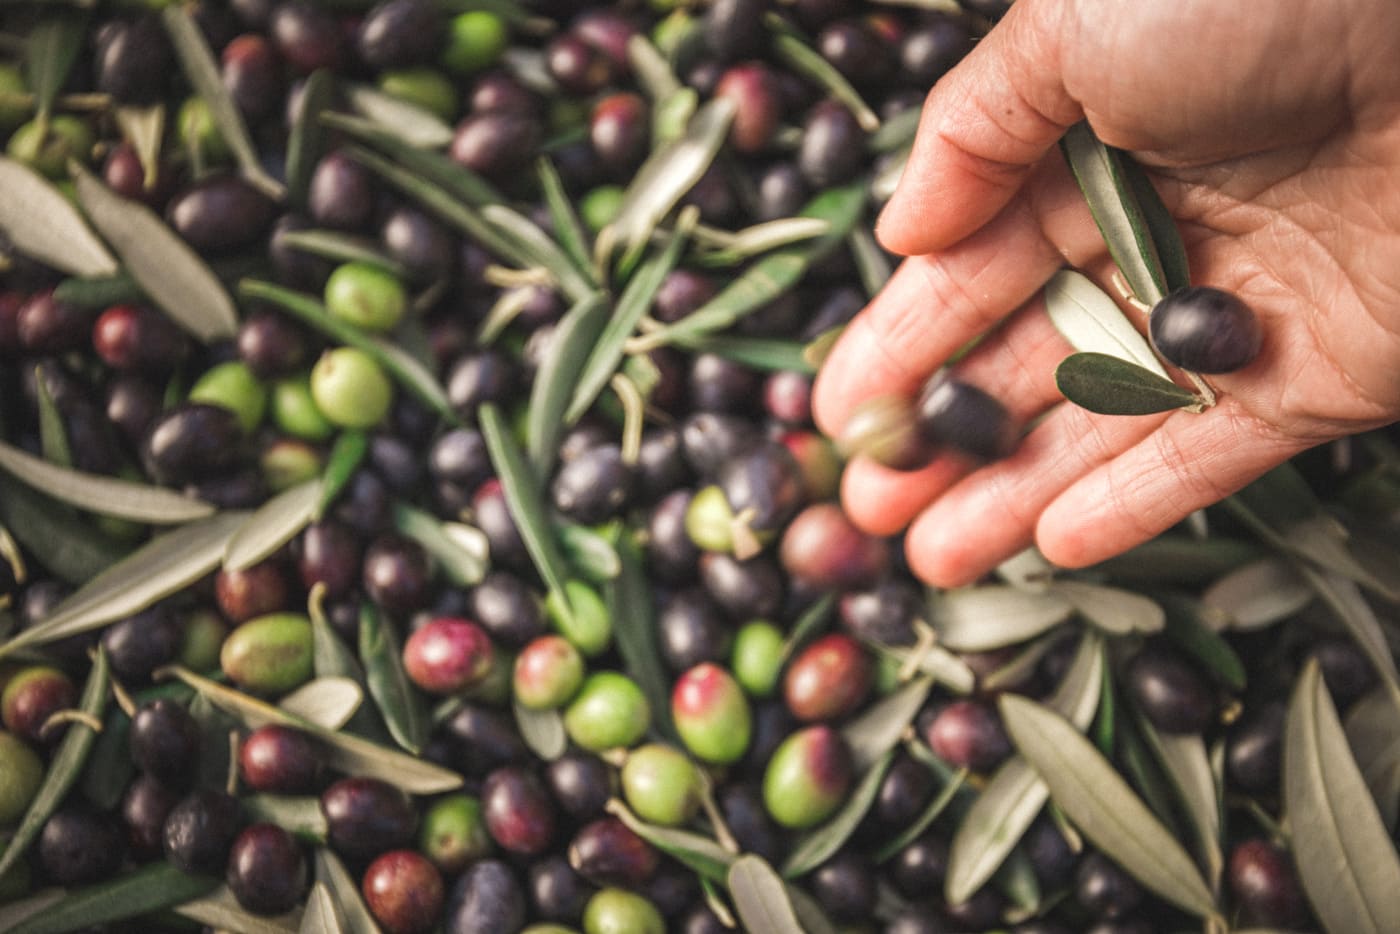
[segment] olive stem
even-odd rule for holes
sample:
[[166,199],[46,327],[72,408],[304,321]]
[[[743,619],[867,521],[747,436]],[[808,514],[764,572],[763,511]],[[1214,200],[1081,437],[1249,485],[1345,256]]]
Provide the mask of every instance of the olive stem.
[[1217,404],[1217,397],[1212,387],[1198,373],[1189,370],[1183,371],[1193,385],[1197,392],[1201,396],[1203,408],[1208,409]]
[[95,734],[103,731],[103,723],[95,716],[85,711],[78,709],[66,709],[55,712],[46,719],[39,729],[40,740],[47,739],[53,730],[63,724],[73,722],[80,723],[90,728]]
[[728,827],[714,799],[712,781],[707,773],[698,770],[700,777],[700,797],[702,808],[705,812],[714,830],[717,841],[725,850],[737,854],[742,852],[742,848]]
[[239,733],[235,730],[230,730],[228,736],[230,754],[225,787],[226,792],[231,796],[236,795],[238,789],[239,769]]
[[525,269],[516,269],[491,263],[483,271],[481,279],[491,285],[503,288],[512,288],[526,286],[550,286],[554,284],[554,277],[546,270],[537,266]]
[[900,682],[906,682],[919,672],[924,658],[927,654],[938,642],[937,632],[926,622],[922,620],[915,620],[914,627],[917,634],[917,640],[897,672],[897,677]]
[[136,705],[129,694],[120,682],[113,678],[110,683],[113,696],[119,708],[130,718],[134,718],[137,710]]
[[623,373],[617,373],[611,378],[610,385],[624,408],[624,422],[621,449],[621,457],[624,463],[630,466],[636,464],[639,458],[644,426],[646,401],[641,392],[633,381]]
[[28,577],[27,569],[17,543],[8,530],[0,525],[0,557],[4,558],[10,567],[16,584],[24,584]]

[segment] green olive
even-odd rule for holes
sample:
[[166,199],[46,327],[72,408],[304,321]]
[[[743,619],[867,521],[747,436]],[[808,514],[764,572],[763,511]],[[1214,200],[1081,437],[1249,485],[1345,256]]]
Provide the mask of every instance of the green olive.
[[621,772],[621,783],[627,802],[636,814],[647,821],[665,826],[680,826],[694,817],[701,803],[700,775],[695,765],[680,751],[665,744],[648,744],[630,752]]
[[584,934],[665,934],[665,921],[657,908],[643,896],[619,888],[604,888],[592,896],[585,907],[583,919]]
[[335,269],[327,281],[324,292],[325,308],[330,315],[367,331],[382,332],[392,330],[402,320],[408,305],[405,289],[395,276],[383,268],[368,262],[357,261],[343,264]]
[[484,69],[495,63],[505,49],[509,39],[508,28],[499,15],[485,11],[468,11],[460,14],[453,18],[449,26],[446,46],[441,56],[442,64],[457,75],[467,75]]
[[222,135],[205,100],[198,96],[191,96],[182,104],[177,117],[177,126],[180,140],[188,150],[197,150],[206,161],[213,163],[223,163],[229,160],[232,152]]
[[757,698],[767,698],[773,694],[782,670],[785,639],[783,632],[771,622],[756,620],[745,624],[738,632],[733,645],[731,667],[736,679],[746,692]]
[[8,143],[7,152],[15,160],[26,164],[50,179],[57,180],[67,177],[67,161],[71,158],[81,163],[88,161],[94,142],[92,130],[84,120],[68,115],[56,115],[49,119],[47,134],[42,133],[40,122],[36,119],[23,124],[15,130]]
[[270,395],[271,418],[274,425],[284,433],[311,442],[319,442],[327,440],[334,435],[336,428],[317,407],[311,392],[309,376],[301,376],[278,381],[273,385]]
[[480,799],[464,794],[453,794],[433,802],[424,815],[418,837],[419,848],[445,876],[459,875],[472,863],[489,855],[495,847],[485,824]]
[[229,361],[212,367],[199,378],[191,389],[188,396],[190,401],[216,405],[229,410],[236,415],[245,433],[251,434],[262,421],[268,403],[268,393],[265,387],[245,364],[240,361]]
[[44,778],[44,767],[41,759],[33,749],[12,733],[0,731],[0,827],[8,826],[18,820],[28,809]]
[[393,399],[393,387],[381,367],[367,354],[357,348],[341,347],[324,352],[313,368],[310,381],[312,395],[318,409],[335,425],[352,428],[369,428],[380,422],[388,413]]
[[564,723],[569,736],[580,747],[594,752],[621,747],[629,747],[641,739],[650,725],[650,708],[641,690],[633,680],[617,672],[604,671],[592,674],[585,680],[577,695],[564,714]]
[[419,107],[450,123],[457,118],[459,103],[456,89],[450,80],[438,70],[429,68],[410,68],[383,72],[378,80],[379,88],[388,95]]
[[0,134],[7,133],[19,126],[26,120],[31,109],[16,99],[28,94],[20,68],[12,65],[0,63]]
[[288,692],[310,679],[313,673],[313,647],[311,622],[306,616],[294,613],[273,613],[245,622],[233,631],[224,642],[220,655],[221,670],[238,686],[255,693],[276,695]]

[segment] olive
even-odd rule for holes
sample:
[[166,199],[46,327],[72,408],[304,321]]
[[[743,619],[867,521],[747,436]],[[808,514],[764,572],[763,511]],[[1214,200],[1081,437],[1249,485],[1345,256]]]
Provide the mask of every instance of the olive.
[[787,448],[775,442],[766,442],[749,449],[729,460],[720,468],[717,480],[736,519],[757,533],[774,533],[789,520],[802,504],[805,491],[799,466]]
[[428,469],[434,478],[447,481],[473,490],[491,475],[491,466],[484,440],[479,431],[472,428],[455,428],[439,436],[429,450]]
[[852,772],[850,753],[840,735],[826,725],[816,725],[795,732],[780,744],[768,762],[763,781],[763,796],[767,812],[783,827],[802,829],[819,824],[833,814],[845,798],[851,784]]
[[650,137],[647,103],[638,95],[630,92],[620,92],[603,97],[594,104],[590,120],[589,135],[591,143],[601,162],[614,173],[620,175],[635,167],[645,153]]
[[169,80],[173,65],[171,46],[157,15],[149,13],[128,21],[112,20],[99,30],[93,63],[95,88],[125,104],[146,104],[161,96]]
[[44,822],[37,841],[37,856],[46,876],[59,885],[74,886],[101,881],[113,875],[121,865],[124,851],[123,834],[113,819],[106,815],[66,806],[53,814]]
[[446,934],[515,934],[524,926],[526,918],[526,901],[520,882],[507,864],[498,860],[488,859],[473,864],[454,886],[449,898],[445,919]]
[[964,699],[947,704],[933,717],[925,732],[925,739],[938,756],[956,767],[979,772],[989,771],[1011,754],[1013,748],[995,708],[980,700]]
[[796,215],[807,200],[810,193],[799,169],[790,162],[777,162],[763,169],[756,179],[757,210],[756,219],[760,221],[769,221]]
[[1184,734],[1203,732],[1214,719],[1216,708],[1214,693],[1203,675],[1175,651],[1160,645],[1149,644],[1132,660],[1127,673],[1128,690],[1137,706],[1153,725],[1164,732]]
[[485,402],[507,402],[515,390],[517,374],[513,365],[503,354],[494,350],[483,350],[463,356],[454,362],[446,378],[446,392],[454,410],[465,418],[474,418],[476,409]]
[[1228,869],[1229,887],[1241,912],[1250,922],[1263,926],[1290,929],[1304,929],[1309,927],[1309,911],[1291,858],[1286,850],[1264,839],[1252,838],[1237,843],[1230,854]]
[[237,799],[227,793],[211,789],[201,789],[184,798],[170,812],[163,827],[163,847],[166,858],[183,872],[193,874],[215,874],[223,870],[232,843],[238,831],[241,820],[241,809]]
[[637,26],[629,16],[614,9],[598,7],[583,11],[571,22],[570,31],[606,56],[617,71],[618,77],[624,77],[630,66],[628,46],[633,36],[639,32]]
[[525,855],[539,855],[548,847],[553,838],[556,820],[553,804],[544,786],[532,772],[517,766],[505,766],[490,773],[483,784],[481,796],[485,825],[493,840],[508,852]]
[[313,228],[311,221],[300,215],[288,213],[281,216],[274,224],[268,242],[268,256],[271,261],[278,282],[309,291],[319,291],[333,268],[333,262],[290,245],[285,238],[289,234]]
[[613,793],[614,773],[598,756],[582,752],[568,752],[549,764],[546,771],[546,777],[551,793],[562,809],[576,819],[586,819],[599,815]]
[[1004,900],[992,886],[984,886],[961,903],[944,905],[944,913],[948,921],[959,931],[988,929],[994,927],[1001,918],[1004,906]]
[[1026,832],[1023,838],[1023,846],[1039,881],[1048,888],[1059,888],[1067,884],[1073,875],[1078,857],[1061,830],[1053,821],[1043,816],[1036,820]]
[[256,791],[283,794],[303,794],[314,792],[319,785],[322,771],[322,751],[315,740],[305,732],[279,724],[268,724],[255,730],[242,741],[239,750],[239,767],[243,781]]
[[1149,315],[1149,333],[1153,346],[1166,361],[1183,369],[1203,373],[1227,373],[1243,368],[1256,358],[1262,345],[1263,332],[1254,312],[1235,294],[1207,286],[1178,288],[1156,304]]
[[813,894],[833,919],[844,921],[860,921],[871,916],[876,898],[876,880],[874,871],[868,860],[846,848],[812,871],[809,883]]
[[767,31],[762,20],[766,6],[765,0],[716,0],[705,12],[702,26],[706,49],[721,62],[756,57],[762,52]]
[[366,777],[340,779],[324,791],[320,799],[321,809],[327,821],[327,841],[340,853],[353,858],[369,858],[386,851],[411,845],[417,825],[417,813],[410,798],[398,788],[380,780]]
[[863,649],[848,636],[841,634],[829,634],[812,642],[793,658],[784,675],[784,697],[788,707],[799,720],[810,721],[835,719],[851,713],[863,702],[872,687],[874,666]]
[[730,930],[708,905],[702,903],[693,907],[682,919],[679,929],[683,934],[725,934]]
[[726,764],[734,762],[741,758],[749,746],[751,735],[751,713],[747,699],[738,683],[725,669],[713,663],[703,663],[689,670],[676,681],[671,700],[672,716],[678,733],[688,750],[698,758],[707,762]]
[[312,625],[304,614],[279,612],[255,618],[238,626],[225,641],[220,651],[220,664],[223,671],[234,683],[246,690],[263,694],[280,694],[288,692],[309,680],[313,673]]
[[369,428],[381,422],[388,413],[393,399],[393,387],[380,365],[364,351],[353,347],[340,347],[321,354],[311,373],[311,393],[317,406],[325,417],[336,425],[351,428]]
[[170,813],[179,800],[179,795],[162,782],[149,774],[139,774],[130,784],[123,795],[120,805],[121,818],[126,827],[127,844],[133,856],[143,860],[161,856],[164,825]]
[[152,382],[142,376],[131,374],[115,376],[106,386],[105,414],[132,448],[137,448],[161,412],[162,400],[160,392]]
[[725,71],[718,82],[714,93],[716,97],[731,100],[735,106],[735,115],[730,128],[729,140],[736,151],[743,153],[757,153],[767,148],[780,122],[782,114],[781,90],[776,77],[768,66],[761,62],[746,62],[734,66]]
[[418,839],[419,848],[440,872],[451,877],[460,874],[468,865],[489,855],[494,845],[485,824],[480,799],[469,795],[455,794],[438,799],[424,813]]
[[947,934],[950,930],[936,912],[936,908],[932,904],[912,906],[893,916],[881,929],[881,934]]
[[545,633],[546,625],[541,601],[520,578],[506,571],[491,571],[469,594],[469,612],[495,641],[508,648],[518,649]]
[[391,522],[391,503],[389,493],[384,483],[375,472],[362,468],[355,472],[337,500],[334,512],[335,519],[363,536],[372,537],[384,531]]
[[84,345],[90,324],[90,317],[76,305],[56,299],[52,291],[45,291],[36,294],[18,308],[16,314],[16,335],[23,348],[33,354],[56,354],[79,349]]
[[621,772],[621,784],[628,803],[636,814],[645,820],[665,826],[677,826],[687,823],[696,813],[700,805],[700,776],[696,768],[685,755],[673,747],[662,744],[648,744],[630,752]]
[[578,746],[594,752],[617,747],[629,747],[642,738],[650,724],[651,712],[644,694],[633,680],[617,672],[599,671],[589,675],[564,713],[564,723],[569,736]]
[[545,857],[531,866],[528,875],[528,884],[530,901],[537,915],[550,921],[577,923],[581,918],[586,904],[595,889],[573,869],[565,856],[554,855]]
[[196,774],[201,740],[199,726],[187,708],[168,698],[161,698],[143,705],[132,719],[128,738],[132,760],[139,767],[173,789],[188,788]]
[[695,473],[703,478],[711,478],[723,463],[760,440],[757,430],[749,420],[737,416],[710,412],[698,412],[688,417],[682,427],[682,446],[687,462]]
[[24,814],[38,791],[45,775],[43,762],[30,746],[14,734],[0,731],[0,827],[7,827]]
[[616,885],[634,889],[644,884],[654,873],[659,861],[659,852],[616,818],[609,816],[592,821],[580,829],[571,841],[568,852],[569,864],[584,878],[599,886]]
[[420,854],[410,850],[396,850],[382,854],[366,869],[361,885],[366,905],[380,926],[391,934],[420,934],[432,930],[442,913],[444,898],[444,882],[436,867]]
[[635,486],[635,473],[632,466],[623,460],[620,447],[611,444],[593,447],[564,464],[555,476],[551,489],[554,505],[564,515],[584,525],[599,524],[618,515],[629,503]]
[[1100,919],[1115,920],[1128,916],[1142,904],[1145,894],[1140,885],[1123,870],[1101,853],[1095,851],[1088,854],[1080,861],[1076,877],[1075,896],[1080,905]]
[[780,830],[765,810],[761,788],[750,782],[730,782],[717,789],[717,801],[722,817],[743,851],[757,854],[775,863],[781,854],[782,839]]
[[863,161],[864,134],[857,120],[848,108],[832,99],[816,104],[808,114],[798,155],[798,165],[804,179],[809,185],[818,190],[849,181],[859,169]]
[[257,122],[273,114],[284,95],[281,60],[271,42],[265,36],[250,33],[234,38],[221,52],[221,73],[222,83],[243,115],[251,121]]
[[663,916],[654,904],[643,896],[620,888],[605,888],[591,897],[584,910],[583,925],[585,934],[664,934],[666,926]]
[[358,580],[361,563],[360,546],[354,532],[333,518],[310,524],[301,536],[298,570],[302,583],[308,590],[319,583],[326,588],[326,596],[333,599],[346,595]]
[[558,635],[544,635],[527,644],[516,657],[512,684],[514,697],[523,706],[533,709],[555,709],[567,703],[579,689],[585,673],[583,657],[569,641]]
[[446,25],[436,6],[428,0],[385,0],[371,9],[362,20],[356,38],[356,47],[361,59],[373,68],[380,69],[418,65],[435,58],[442,44]]
[[917,638],[914,623],[927,613],[924,597],[913,584],[900,578],[886,578],[870,589],[849,592],[843,595],[838,605],[838,613],[843,628],[856,638],[895,647],[913,645]]
[[278,4],[272,13],[269,22],[271,34],[283,59],[301,74],[308,74],[320,68],[335,70],[340,66],[344,55],[344,34],[332,13],[306,0],[291,0]]
[[494,663],[494,651],[489,638],[483,629],[473,622],[461,618],[440,617],[432,619],[410,635],[403,648],[403,664],[409,678],[418,686],[429,693],[446,695],[458,693],[486,677]]
[[408,296],[403,286],[395,276],[374,263],[355,261],[338,266],[326,282],[324,297],[326,311],[332,316],[365,331],[383,332],[391,330],[399,324],[408,308]]
[[921,25],[907,33],[900,43],[899,56],[902,78],[919,88],[928,88],[962,58],[972,44],[972,37],[961,20],[954,16],[934,13],[925,18]]
[[892,51],[866,20],[851,18],[838,20],[825,27],[816,38],[816,47],[823,57],[854,83],[866,86],[877,83],[887,76],[892,69]]
[[940,372],[926,383],[915,403],[916,421],[919,432],[925,442],[937,448],[950,448],[977,462],[986,462],[1004,457],[1013,450],[1016,440],[1016,431],[1005,408],[994,397],[978,388]]
[[673,672],[683,672],[703,662],[723,662],[734,636],[728,622],[721,610],[702,588],[692,587],[675,592],[662,605],[656,623],[656,627],[662,659]]
[[185,338],[168,317],[146,306],[116,305],[105,309],[93,325],[92,339],[94,350],[113,369],[141,371],[151,375],[164,373],[177,366],[186,355],[188,347]]
[[694,206],[699,209],[701,220],[707,224],[725,226],[734,222],[738,207],[736,196],[722,167],[712,165],[701,177],[684,197],[681,203],[686,206]]
[[462,166],[487,177],[502,178],[530,159],[540,143],[540,126],[534,118],[513,113],[498,111],[472,114],[460,122],[456,128],[449,150],[450,157]]
[[372,177],[368,170],[341,150],[335,150],[322,157],[313,171],[307,196],[309,212],[313,220],[321,226],[350,231],[362,230],[368,226],[373,216],[375,197]]
[[655,296],[653,314],[656,319],[665,323],[673,323],[682,319],[701,307],[717,293],[718,287],[711,278],[693,270],[682,268],[673,271],[665,277]]
[[764,554],[742,561],[728,554],[710,553],[703,556],[700,563],[701,580],[710,596],[727,612],[737,619],[770,618],[776,615],[781,606],[783,595],[783,576],[776,563]]
[[14,131],[6,148],[9,157],[29,166],[48,178],[56,181],[66,177],[68,160],[72,159],[85,164],[89,160],[93,144],[92,131],[86,120],[61,113],[49,118],[46,131],[37,119],[27,122]]
[[550,75],[565,92],[578,96],[585,96],[601,90],[613,78],[614,68],[607,55],[582,38],[572,33],[566,33],[551,41],[545,49],[545,65]]
[[736,679],[749,695],[760,698],[770,697],[775,691],[785,657],[785,636],[777,626],[764,620],[753,620],[743,625],[735,636],[731,662],[731,667]]
[[835,447],[829,439],[813,431],[807,430],[797,430],[783,433],[778,440],[792,454],[798,465],[807,501],[833,500],[838,494],[843,463]]
[[912,841],[896,853],[891,862],[890,877],[899,891],[911,898],[921,897],[931,892],[942,892],[948,865],[949,851],[948,842],[934,832],[926,832]]
[[[509,40],[508,28],[502,18],[495,13],[482,10],[462,13],[452,18],[448,25],[446,43],[440,57],[443,65],[451,72],[461,75],[477,72],[494,64],[504,50]],[[480,104],[473,98],[473,109],[485,110]]]
[[637,498],[644,503],[651,504],[680,487],[691,479],[683,454],[679,432],[670,427],[649,429],[644,433],[635,467],[637,486]]
[[445,228],[427,214],[413,207],[405,205],[396,208],[387,215],[380,228],[380,238],[389,256],[405,267],[414,278],[425,280],[434,280],[448,276],[454,270],[456,251],[454,241]]
[[25,740],[36,744],[52,737],[45,734],[44,726],[55,713],[75,707],[79,693],[72,680],[59,669],[44,665],[36,665],[22,669],[9,678],[0,697],[0,718],[8,731]]
[[240,906],[255,915],[274,915],[289,911],[299,903],[307,883],[306,859],[300,844],[284,828],[268,823],[256,823],[243,830],[235,839],[229,853],[226,880],[229,888]]
[[914,822],[927,804],[934,790],[933,776],[929,769],[907,754],[900,751],[893,760],[880,784],[871,813],[880,826],[893,830],[906,827]]
[[811,421],[811,400],[812,380],[807,375],[793,371],[779,371],[769,375],[764,382],[762,392],[764,407],[770,417],[779,422],[794,427],[809,425]]
[[251,245],[262,239],[273,220],[275,209],[271,201],[252,185],[235,175],[215,175],[198,182],[174,196],[167,206],[166,215],[170,224],[183,239],[201,253],[220,253]]
[[1229,778],[1242,790],[1251,794],[1268,794],[1276,790],[1279,785],[1284,725],[1286,717],[1286,705],[1279,700],[1247,707],[1244,716],[1231,727],[1226,750],[1226,767]]
[[807,507],[790,522],[783,535],[778,553],[783,567],[795,580],[823,589],[848,589],[872,585],[882,574],[889,564],[889,552],[886,542],[857,529],[840,507],[832,503],[819,503]]
[[241,623],[253,618],[280,610],[286,606],[289,588],[282,566],[274,561],[265,561],[237,570],[222,568],[215,576],[215,599],[220,611],[230,622]]
[[918,469],[928,464],[936,453],[935,447],[926,440],[918,428],[916,410],[911,400],[898,396],[883,395],[870,398],[856,407],[843,427],[839,443],[840,450],[847,457],[864,456],[889,469],[904,471]]
[[1317,660],[1325,683],[1337,708],[1343,711],[1373,688],[1377,682],[1375,670],[1368,658],[1355,641],[1346,637],[1321,638],[1310,647],[1310,654]]
[[[649,515],[646,542],[646,558],[650,576],[668,584],[682,584],[694,580],[700,553],[685,528],[685,521],[693,495],[689,490],[678,490],[669,494],[654,506]],[[666,628],[663,623],[660,630],[664,634]],[[666,640],[663,634],[663,651]]]

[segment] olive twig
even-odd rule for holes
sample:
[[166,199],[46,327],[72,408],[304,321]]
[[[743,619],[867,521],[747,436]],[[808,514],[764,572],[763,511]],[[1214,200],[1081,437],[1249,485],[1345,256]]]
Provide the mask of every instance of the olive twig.
[[742,852],[742,848],[730,830],[714,798],[712,780],[707,773],[701,770],[699,794],[702,808],[711,824],[718,842],[725,850],[737,854]]
[[51,714],[44,722],[38,731],[40,739],[47,740],[58,727],[66,723],[75,722],[80,723],[90,728],[96,733],[102,732],[103,724],[97,717],[85,711],[78,709],[64,709]]
[[130,695],[125,688],[116,678],[112,678],[110,684],[112,694],[118,706],[128,718],[135,718],[137,707]]

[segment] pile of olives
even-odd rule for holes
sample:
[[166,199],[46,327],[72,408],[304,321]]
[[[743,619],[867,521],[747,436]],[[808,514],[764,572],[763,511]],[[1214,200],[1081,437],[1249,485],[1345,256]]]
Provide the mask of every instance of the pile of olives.
[[[197,0],[189,5],[103,4],[82,15],[43,2],[0,4],[0,144],[31,185],[81,203],[72,182],[85,171],[166,229],[237,303],[236,327],[208,339],[131,269],[86,278],[34,252],[0,196],[0,853],[0,929],[137,931],[295,928],[329,896],[338,929],[461,934],[713,934],[743,926],[723,881],[696,869],[693,852],[758,855],[776,868],[831,842],[787,881],[809,929],[906,934],[952,931],[1120,934],[1177,930],[1190,920],[1049,808],[1026,829],[1005,870],[956,903],[944,896],[952,843],[971,800],[1016,750],[996,705],[1005,691],[1045,700],[1060,684],[1090,623],[1070,614],[1033,636],[970,652],[938,645],[939,619],[893,539],[862,532],[836,502],[845,457],[857,451],[904,470],[948,453],[973,465],[1009,454],[1020,431],[995,397],[942,371],[912,400],[878,400],[855,417],[839,448],[812,424],[809,345],[848,322],[893,262],[870,239],[871,220],[911,141],[922,96],[1006,10],[1002,0],[907,6],[842,0],[574,3],[557,0]],[[1232,923],[1299,929],[1314,923],[1278,819],[1285,690],[1307,658],[1316,658],[1343,713],[1378,683],[1373,664],[1314,601],[1301,600],[1262,632],[1211,632],[1190,609],[1163,631],[1113,634],[1098,729],[1108,757],[1183,829],[1158,767],[1122,737],[1150,729],[1219,747],[1229,820],[1221,904]],[[161,587],[201,552],[166,556],[153,580],[98,575],[170,531],[11,468],[23,456],[79,476],[160,488],[260,532],[291,525],[261,553]],[[647,349],[620,351],[606,390],[518,470],[500,452],[529,438],[579,316],[554,255],[597,284],[612,317],[643,275],[658,277],[638,327]],[[1242,366],[1259,348],[1257,324],[1229,296],[1198,290],[1169,297],[1150,319],[1153,343],[1172,364],[1209,374]],[[661,211],[638,262],[604,247],[644,163],[664,156],[711,100],[734,108],[716,152]],[[1227,520],[1218,539],[1169,534],[1177,565],[1148,556],[1086,574],[1196,609],[1204,585],[1263,553]],[[1300,460],[1314,487],[1354,490],[1358,509],[1387,467],[1381,443],[1347,460]],[[127,600],[140,583],[139,605],[53,640],[45,628],[98,585]],[[763,297],[717,331],[660,339],[734,300],[727,287],[756,269]],[[789,222],[845,190],[861,202],[854,224],[826,236]],[[70,921],[46,921],[46,891],[99,892]],[[523,268],[481,230],[527,231],[539,260]],[[218,88],[200,86],[179,16],[210,55]],[[699,214],[692,240],[655,272],[683,209]],[[1207,667],[1202,646],[1246,660],[1247,685]],[[913,687],[928,689],[894,724],[867,719]],[[765,223],[791,238],[745,253],[743,233]],[[425,790],[395,756],[412,756],[449,780]],[[203,895],[174,898],[149,881],[168,869]],[[324,502],[257,511],[314,484]],[[99,665],[111,672],[95,700],[84,692]],[[1206,341],[1197,314],[1232,324]],[[801,269],[785,286],[761,264]]]

